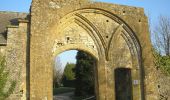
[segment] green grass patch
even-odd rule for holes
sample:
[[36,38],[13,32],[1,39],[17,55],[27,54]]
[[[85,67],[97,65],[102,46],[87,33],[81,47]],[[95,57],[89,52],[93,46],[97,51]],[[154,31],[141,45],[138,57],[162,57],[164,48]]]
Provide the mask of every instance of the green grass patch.
[[53,89],[53,95],[62,94],[63,93],[74,92],[75,90],[75,88],[65,87],[61,87]]

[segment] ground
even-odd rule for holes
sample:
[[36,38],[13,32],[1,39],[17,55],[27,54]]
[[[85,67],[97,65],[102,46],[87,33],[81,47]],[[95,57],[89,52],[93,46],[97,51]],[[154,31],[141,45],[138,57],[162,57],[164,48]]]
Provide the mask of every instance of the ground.
[[54,96],[53,100],[72,100],[71,96],[75,95],[74,94],[74,92],[69,92],[67,93],[59,94]]

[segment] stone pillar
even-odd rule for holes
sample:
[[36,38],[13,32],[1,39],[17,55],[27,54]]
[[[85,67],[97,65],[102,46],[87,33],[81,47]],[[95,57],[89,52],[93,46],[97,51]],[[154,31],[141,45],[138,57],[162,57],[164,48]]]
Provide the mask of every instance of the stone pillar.
[[98,86],[99,84],[98,88],[99,92],[98,90],[99,97],[98,100],[106,100],[107,98],[107,94],[106,96],[107,91],[107,87],[106,83],[107,85],[106,78],[106,69],[105,65],[106,67],[105,63],[105,59],[103,58],[99,58],[99,61],[97,65],[98,69],[97,67],[98,71]]

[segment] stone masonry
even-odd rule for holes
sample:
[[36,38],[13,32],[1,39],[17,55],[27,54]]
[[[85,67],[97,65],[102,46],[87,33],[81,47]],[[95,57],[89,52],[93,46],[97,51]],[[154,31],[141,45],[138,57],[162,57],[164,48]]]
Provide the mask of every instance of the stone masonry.
[[6,56],[7,65],[10,70],[11,75],[10,78],[17,81],[17,85],[15,91],[9,98],[11,100],[53,100],[53,79],[53,60],[56,55],[67,50],[82,50],[91,54],[97,59],[97,66],[95,72],[95,83],[97,100],[115,100],[115,78],[114,73],[117,68],[126,68],[131,70],[132,84],[132,94],[133,100],[158,100],[157,79],[157,72],[154,66],[152,53],[151,52],[152,47],[149,35],[148,23],[147,18],[144,13],[144,9],[140,8],[121,5],[98,2],[94,2],[86,0],[33,0],[32,3],[29,14],[24,14],[24,17],[17,16],[17,25],[9,25],[5,33],[7,33],[6,37],[2,36],[5,41],[0,41],[0,51],[4,53]]

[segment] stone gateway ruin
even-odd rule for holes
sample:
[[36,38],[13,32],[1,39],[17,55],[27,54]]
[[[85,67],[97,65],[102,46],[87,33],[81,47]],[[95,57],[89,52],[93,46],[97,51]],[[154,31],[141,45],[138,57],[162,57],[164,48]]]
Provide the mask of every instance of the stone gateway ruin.
[[[9,98],[12,100],[53,100],[53,60],[56,55],[67,50],[82,50],[94,56],[97,60],[97,66],[95,72],[95,88],[97,100],[157,100],[157,93],[155,80],[156,80],[152,53],[151,52],[152,48],[149,33],[148,20],[144,13],[144,9],[142,8],[113,4],[98,2],[94,2],[86,0],[33,0],[31,5],[29,14],[10,12],[0,12],[0,16],[3,23],[0,23],[1,33],[0,49],[3,54],[6,55],[7,67],[10,68],[10,78],[17,81],[17,85],[15,91]],[[7,26],[8,23],[12,24]]]

